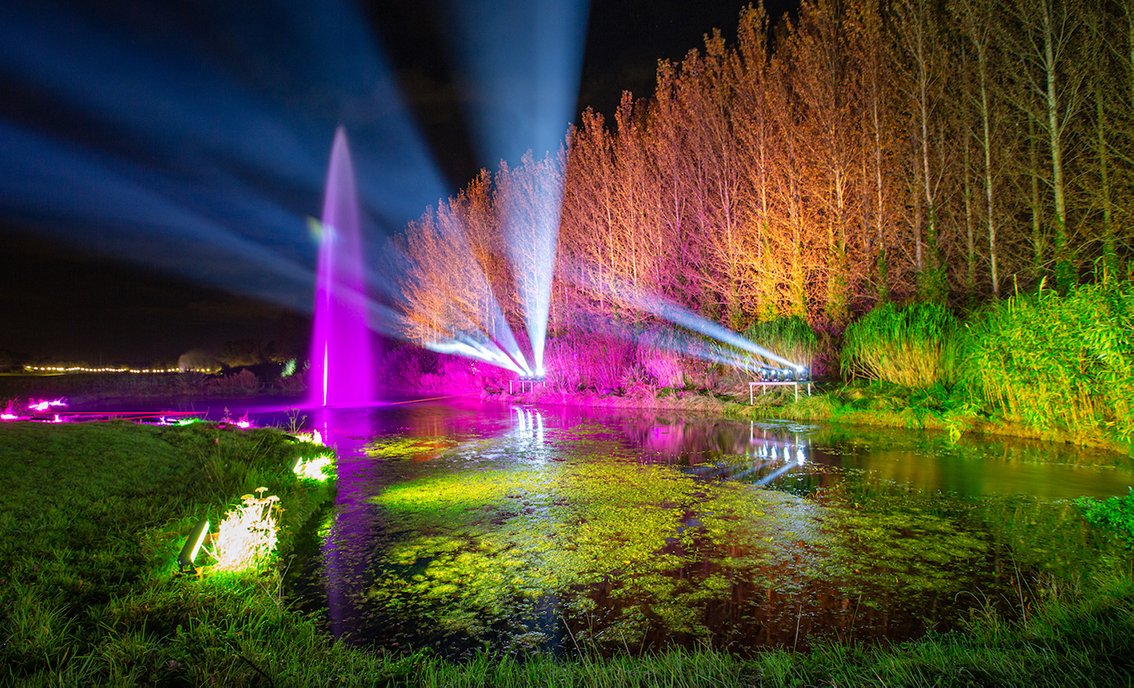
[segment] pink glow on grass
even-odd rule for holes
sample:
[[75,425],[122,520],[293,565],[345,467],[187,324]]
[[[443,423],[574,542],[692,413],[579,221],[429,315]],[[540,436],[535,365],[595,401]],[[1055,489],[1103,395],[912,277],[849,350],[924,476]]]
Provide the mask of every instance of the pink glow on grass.
[[345,131],[340,127],[336,132],[327,175],[319,250],[309,374],[310,388],[308,403],[317,406],[365,406],[374,400],[374,378],[362,260],[359,215],[352,164]]

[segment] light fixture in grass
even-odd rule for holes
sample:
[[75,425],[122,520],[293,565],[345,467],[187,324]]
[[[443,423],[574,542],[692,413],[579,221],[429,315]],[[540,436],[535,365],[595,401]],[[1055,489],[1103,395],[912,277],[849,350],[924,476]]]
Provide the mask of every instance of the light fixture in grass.
[[334,457],[328,454],[323,454],[313,457],[300,457],[297,461],[293,468],[293,472],[301,479],[313,480],[322,482],[327,480],[330,476],[330,472],[333,466]]
[[241,570],[254,567],[266,560],[275,549],[277,541],[279,514],[282,510],[276,495],[264,496],[268,488],[262,487],[257,489],[255,495],[247,494],[242,497],[242,503],[230,509],[221,523],[211,553],[217,562],[214,568],[218,570]]

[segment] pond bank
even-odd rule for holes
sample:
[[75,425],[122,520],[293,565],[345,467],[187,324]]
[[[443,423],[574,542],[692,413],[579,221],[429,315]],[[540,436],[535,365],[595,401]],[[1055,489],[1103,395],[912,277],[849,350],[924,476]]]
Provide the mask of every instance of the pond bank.
[[[333,640],[279,596],[279,578],[299,527],[328,495],[287,478],[296,447],[276,431],[241,432],[202,425],[185,428],[152,428],[118,424],[82,425],[13,424],[0,427],[0,476],[4,485],[0,550],[4,557],[4,645],[0,655],[10,682],[32,685],[134,684],[524,686],[624,685],[725,686],[760,685],[929,685],[1006,684],[1019,685],[1122,684],[1133,669],[1134,590],[1128,558],[1107,567],[1105,575],[1078,583],[1052,579],[1028,582],[1036,592],[1018,621],[1007,621],[986,606],[972,616],[961,631],[898,644],[867,647],[827,644],[805,653],[771,649],[747,660],[715,650],[674,650],[642,657],[559,659],[540,654],[512,660],[484,651],[465,663],[453,663],[424,652],[403,656],[374,654]],[[197,580],[175,576],[173,562],[185,534],[202,513],[215,515],[246,491],[270,484],[288,509],[276,566],[253,574],[213,575]]]
[[484,394],[485,400],[585,407],[685,411],[744,420],[777,419],[944,432],[955,438],[967,433],[1032,439],[1106,449],[1121,454],[1134,455],[1134,446],[1117,438],[1117,434],[1090,427],[1048,428],[1030,426],[986,413],[970,402],[951,398],[940,390],[911,390],[892,385],[857,382],[817,382],[811,395],[795,401],[793,390],[784,389],[756,395],[752,405],[737,392],[725,394],[694,390],[657,390],[642,387],[620,395],[605,395],[594,392],[572,393],[560,391],[542,391],[524,394]]

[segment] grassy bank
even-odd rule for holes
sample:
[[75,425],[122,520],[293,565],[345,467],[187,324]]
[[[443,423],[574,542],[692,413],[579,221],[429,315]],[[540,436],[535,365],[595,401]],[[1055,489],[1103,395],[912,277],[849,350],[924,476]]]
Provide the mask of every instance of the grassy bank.
[[0,651],[0,682],[35,685],[74,685],[154,683],[190,685],[248,683],[277,661],[264,644],[268,637],[313,635],[304,623],[284,612],[278,597],[279,579],[275,569],[249,574],[225,573],[198,579],[176,575],[176,557],[188,531],[202,517],[216,524],[241,495],[266,485],[282,502],[280,561],[287,561],[295,533],[328,495],[327,489],[298,479],[290,472],[301,446],[275,431],[242,431],[199,424],[182,428],[103,424],[60,425],[9,423],[0,425],[0,594],[3,598],[0,632],[7,639]]
[[[280,597],[280,578],[299,529],[327,495],[321,488],[295,480],[289,470],[300,447],[275,431],[238,432],[205,425],[161,428],[108,424],[74,425],[0,424],[0,592],[2,596],[0,682],[18,685],[305,685],[547,686],[660,685],[676,686],[915,685],[1013,684],[1034,685],[1126,684],[1134,663],[1134,587],[1128,557],[1092,566],[1082,579],[1032,581],[1036,593],[1018,622],[1005,622],[989,610],[971,617],[964,631],[886,647],[822,646],[810,652],[770,651],[748,660],[708,649],[639,657],[556,659],[543,655],[511,660],[486,653],[459,665],[428,655],[384,656],[332,641],[313,621],[290,608]],[[279,559],[256,573],[214,573],[199,579],[175,574],[175,558],[186,533],[198,517],[217,519],[241,494],[268,485],[284,504]]]

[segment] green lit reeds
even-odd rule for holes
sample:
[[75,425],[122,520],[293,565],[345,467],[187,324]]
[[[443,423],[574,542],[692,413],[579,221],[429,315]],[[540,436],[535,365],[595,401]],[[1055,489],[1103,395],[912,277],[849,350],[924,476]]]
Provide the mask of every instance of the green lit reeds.
[[811,368],[819,350],[819,341],[814,331],[804,319],[798,316],[791,316],[777,318],[751,325],[743,334],[747,339],[784,357],[798,364]]
[[877,307],[846,329],[840,359],[841,368],[844,376],[889,382],[915,388],[928,387],[939,382],[949,383],[954,378],[957,321],[947,308],[931,303],[916,303],[899,308],[888,302]]
[[1016,296],[985,309],[969,322],[963,346],[963,380],[992,406],[1010,419],[1035,427],[1077,430],[1107,430],[1128,441],[1134,436],[1134,287],[1127,283],[1114,282],[1080,286],[1063,296],[1042,287],[1036,294]]

